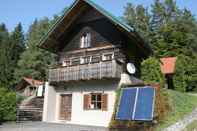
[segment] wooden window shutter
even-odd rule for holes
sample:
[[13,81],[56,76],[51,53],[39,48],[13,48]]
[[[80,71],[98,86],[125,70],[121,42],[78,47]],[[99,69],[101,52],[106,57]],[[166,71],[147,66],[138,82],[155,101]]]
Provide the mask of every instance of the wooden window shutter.
[[108,95],[106,94],[102,94],[102,101],[101,108],[103,111],[107,111],[108,109],[107,110],[108,106]]
[[85,94],[84,97],[84,110],[88,110],[90,108],[91,98],[90,94]]

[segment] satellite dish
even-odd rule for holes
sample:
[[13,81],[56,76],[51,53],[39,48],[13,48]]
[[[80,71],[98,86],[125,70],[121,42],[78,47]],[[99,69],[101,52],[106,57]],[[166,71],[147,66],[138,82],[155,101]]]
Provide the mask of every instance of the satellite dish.
[[135,65],[132,63],[127,63],[127,70],[130,74],[134,74],[136,71]]

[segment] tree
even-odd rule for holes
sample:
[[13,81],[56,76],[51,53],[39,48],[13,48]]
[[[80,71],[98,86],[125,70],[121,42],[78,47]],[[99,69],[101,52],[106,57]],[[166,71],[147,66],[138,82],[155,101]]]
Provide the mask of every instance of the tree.
[[175,1],[173,0],[166,0],[164,1],[165,15],[165,23],[167,23],[171,21],[174,21],[179,13],[178,12],[178,8]]
[[151,4],[152,10],[151,9],[152,14],[151,23],[150,27],[151,25],[151,30],[154,32],[158,32],[158,31],[160,28],[164,23],[164,21],[165,9],[163,5],[160,1],[161,0],[154,0],[154,4],[152,6]]
[[125,8],[123,19],[126,20],[129,25],[135,28],[135,29],[142,37],[148,41],[149,39],[149,30],[150,16],[147,9],[146,9],[141,5],[136,6],[136,7],[130,3],[129,2]]
[[125,19],[129,25],[133,27],[136,27],[136,22],[137,24],[136,19],[136,15],[135,6],[133,4],[129,3],[128,2],[125,8],[124,6],[125,9],[123,17],[124,21]]
[[25,42],[22,26],[20,22],[15,28],[13,32],[12,31],[9,37],[10,42],[8,48],[9,46],[9,48],[8,52],[9,50],[10,63],[9,67],[12,73],[11,79],[13,79],[10,82],[10,86],[12,86],[13,87],[15,83],[15,78],[14,73],[16,69],[17,71],[17,65],[16,65],[20,58],[20,56],[23,52],[25,49]]
[[0,86],[8,87],[10,86],[10,82],[12,79],[12,71],[10,67],[11,62],[10,51],[9,44],[10,46],[9,34],[7,29],[5,25],[6,24],[1,24],[0,27]]
[[17,80],[19,80],[23,77],[31,77],[36,79],[45,80],[47,79],[47,71],[49,67],[49,66],[53,61],[53,55],[52,55],[48,52],[38,48],[37,45],[40,40],[49,28],[51,23],[50,22],[47,18],[44,18],[44,19],[37,21],[39,20],[35,20],[33,24],[30,27],[27,36],[27,42],[26,44],[27,48],[25,52],[23,52],[17,65],[19,66],[15,72],[15,76]]
[[11,33],[10,37],[11,43],[12,55],[12,59],[13,63],[17,63],[17,61],[18,61],[21,54],[25,49],[25,42],[22,26],[20,22],[15,28],[13,32]]

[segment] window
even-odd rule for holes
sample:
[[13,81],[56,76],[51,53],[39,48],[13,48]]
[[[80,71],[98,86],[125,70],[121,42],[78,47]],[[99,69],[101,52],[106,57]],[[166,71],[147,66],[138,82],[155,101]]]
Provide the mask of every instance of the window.
[[110,54],[103,54],[102,60],[104,61],[108,61],[113,59],[113,57],[114,57],[112,53],[108,53]]
[[86,48],[90,47],[91,43],[91,34],[90,33],[86,33],[81,36],[80,45],[81,48]]
[[70,61],[68,60],[66,60],[62,62],[62,66],[65,66],[63,67],[68,66],[70,65]]
[[91,104],[90,108],[93,109],[101,109],[101,105],[102,101],[101,98],[101,94],[92,94],[91,97]]
[[72,65],[76,65],[80,64],[80,59],[78,58],[73,58],[72,61]]
[[90,58],[92,57],[88,56],[86,57],[84,57],[80,58],[80,64],[86,64],[90,63]]
[[100,56],[92,56],[92,58],[91,62],[94,63],[99,63],[100,61]]
[[84,110],[98,110],[107,111],[108,103],[108,96],[107,94],[99,93],[92,93],[88,94],[85,94],[84,97]]

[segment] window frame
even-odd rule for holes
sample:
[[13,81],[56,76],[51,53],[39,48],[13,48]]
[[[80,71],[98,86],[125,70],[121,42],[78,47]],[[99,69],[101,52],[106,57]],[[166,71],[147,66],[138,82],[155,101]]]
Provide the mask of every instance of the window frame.
[[90,64],[91,62],[91,56],[82,56],[84,57],[80,57],[80,63],[81,65],[86,64]]
[[81,34],[80,41],[80,48],[87,48],[91,47],[91,34],[92,33],[89,32],[85,33],[82,35]]
[[[108,53],[103,53],[102,57],[102,61],[110,61],[114,59],[114,52],[110,52]],[[107,55],[111,55],[111,59],[106,59],[107,57]]]
[[[91,97],[90,102],[91,106],[90,104],[90,110],[102,110],[102,93],[91,93],[90,96]],[[93,95],[95,95],[95,100],[92,100]],[[98,100],[98,96],[100,95],[100,100]],[[95,105],[97,105],[92,108],[91,105]],[[100,104],[100,107],[98,107],[98,104]]]
[[62,66],[65,67],[70,66],[71,62],[70,60],[63,60],[62,62]]

